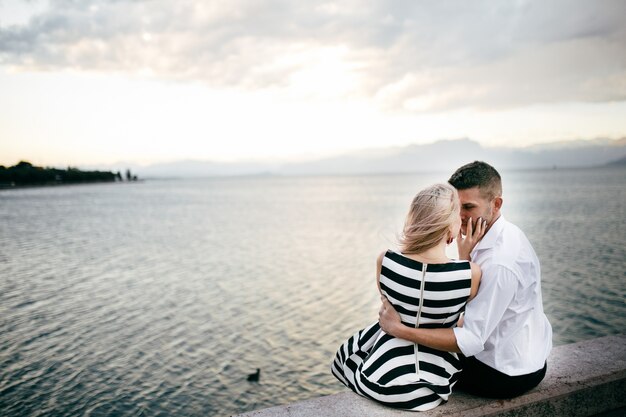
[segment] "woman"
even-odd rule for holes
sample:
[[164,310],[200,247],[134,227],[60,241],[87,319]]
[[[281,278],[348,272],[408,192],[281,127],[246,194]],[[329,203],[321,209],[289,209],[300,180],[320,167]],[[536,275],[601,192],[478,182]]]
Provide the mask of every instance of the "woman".
[[[400,315],[404,324],[417,327],[434,328],[455,326],[467,302],[474,297],[478,289],[481,273],[478,266],[466,260],[450,260],[445,253],[445,248],[458,236],[461,225],[459,200],[456,190],[448,184],[436,184],[419,192],[412,202],[400,241],[400,252],[388,250],[379,256],[377,264],[377,284],[381,295],[389,301]],[[387,405],[408,410],[422,411],[431,409],[448,399],[460,371],[460,363],[455,353],[439,351],[385,334],[377,322],[355,334],[340,347],[331,366],[332,373],[343,383],[357,393]]]

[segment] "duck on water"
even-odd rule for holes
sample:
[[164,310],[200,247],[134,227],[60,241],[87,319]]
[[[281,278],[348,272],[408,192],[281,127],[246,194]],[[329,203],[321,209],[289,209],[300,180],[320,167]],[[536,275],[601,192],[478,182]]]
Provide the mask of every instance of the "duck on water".
[[261,369],[257,368],[255,373],[251,374],[250,373],[247,377],[247,380],[250,381],[254,382],[259,381],[260,374],[260,370]]

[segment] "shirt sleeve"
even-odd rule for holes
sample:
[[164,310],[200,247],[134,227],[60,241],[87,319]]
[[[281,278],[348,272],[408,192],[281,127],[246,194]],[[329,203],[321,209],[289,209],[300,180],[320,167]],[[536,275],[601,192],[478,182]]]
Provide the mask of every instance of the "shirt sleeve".
[[473,356],[485,349],[485,343],[501,321],[504,314],[514,297],[517,287],[518,280],[513,272],[507,268],[499,265],[491,265],[483,272],[477,296],[467,304],[463,327],[453,329],[458,347],[465,356]]

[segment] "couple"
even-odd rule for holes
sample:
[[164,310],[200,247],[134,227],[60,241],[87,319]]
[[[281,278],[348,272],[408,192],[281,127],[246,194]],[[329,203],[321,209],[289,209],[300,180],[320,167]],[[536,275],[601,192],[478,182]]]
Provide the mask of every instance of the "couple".
[[[449,178],[449,184],[437,184],[420,191],[412,202],[405,224],[398,252],[389,250],[377,259],[377,282],[382,302],[379,314],[379,321],[356,333],[340,347],[330,368],[335,377],[358,394],[397,408],[419,411],[431,409],[448,399],[453,386],[475,395],[496,398],[512,398],[536,386],[545,376],[547,358],[552,346],[552,329],[543,311],[539,261],[524,233],[501,215],[502,197],[501,177],[488,163],[476,161],[460,168]],[[449,260],[445,254],[445,248],[456,236],[460,260]]]

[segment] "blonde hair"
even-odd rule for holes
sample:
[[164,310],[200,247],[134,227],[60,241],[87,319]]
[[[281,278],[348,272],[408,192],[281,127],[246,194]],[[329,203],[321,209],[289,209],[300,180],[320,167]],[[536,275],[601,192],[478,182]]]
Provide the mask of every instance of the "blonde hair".
[[425,251],[437,245],[444,237],[455,220],[456,216],[459,216],[460,206],[458,194],[455,188],[448,184],[435,184],[422,190],[414,197],[405,221],[403,232],[399,239],[402,253],[417,254]]

